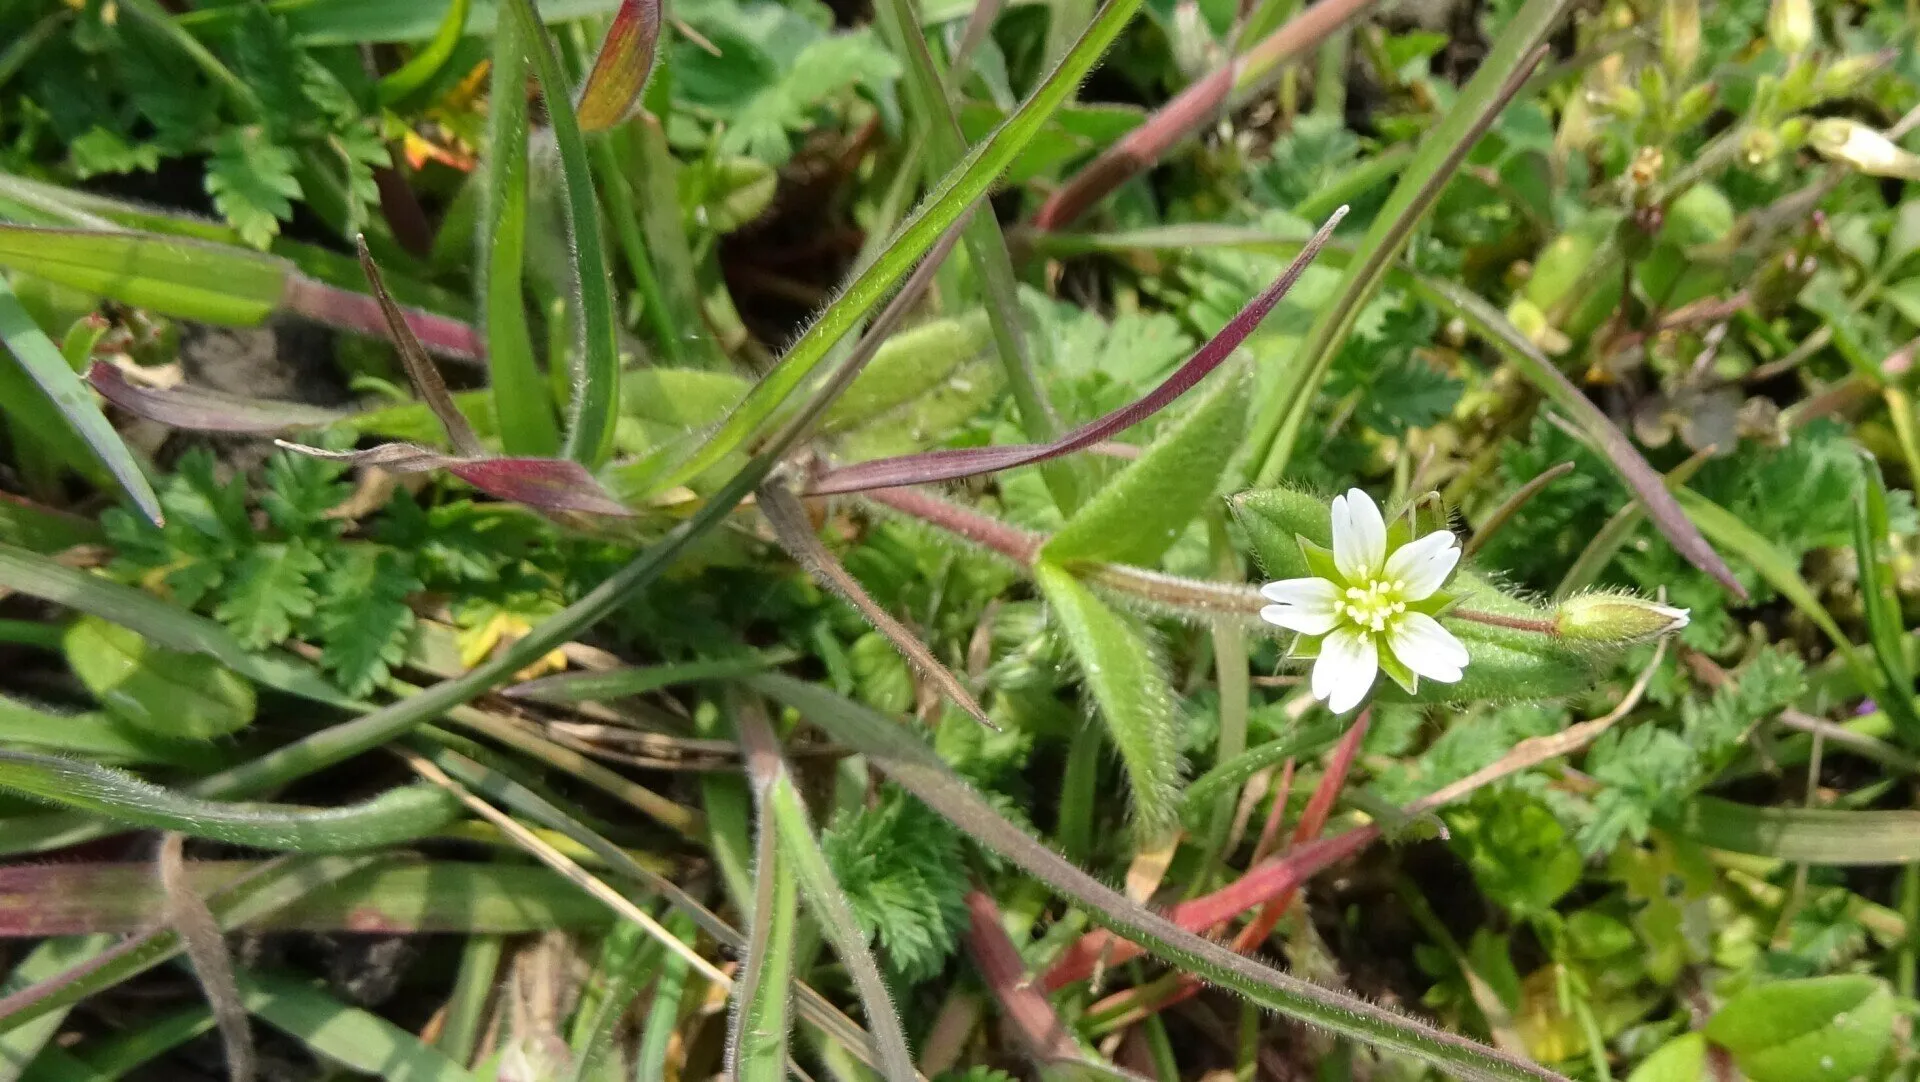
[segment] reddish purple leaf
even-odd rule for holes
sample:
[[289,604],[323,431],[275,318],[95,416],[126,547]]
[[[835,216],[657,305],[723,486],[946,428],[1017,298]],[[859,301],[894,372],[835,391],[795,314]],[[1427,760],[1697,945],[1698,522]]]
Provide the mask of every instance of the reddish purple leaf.
[[[357,333],[380,337],[389,336],[388,324],[376,297],[341,288],[297,274],[289,274],[280,302],[285,309],[320,323]],[[458,360],[480,361],[485,359],[485,350],[476,329],[457,320],[412,308],[401,308],[404,320],[428,352]]]
[[1286,271],[1155,389],[1134,402],[1077,428],[1051,443],[942,450],[875,460],[827,471],[814,482],[809,494],[826,495],[946,481],[1038,463],[1096,445],[1162,410],[1226,361],[1288,292],[1332,234],[1347,208],[1336,211],[1302,250]]
[[662,12],[661,0],[624,0],[609,27],[599,53],[583,87],[576,113],[581,128],[586,131],[606,130],[623,120],[629,114],[644,88],[654,64]]
[[208,389],[186,386],[163,390],[133,384],[120,369],[109,363],[95,360],[88,372],[88,382],[108,401],[133,415],[184,430],[210,432],[266,434],[302,429],[324,428],[347,418],[346,413],[295,403],[249,398]]
[[568,512],[630,518],[634,513],[610,495],[584,466],[571,460],[536,458],[473,458],[450,455],[412,444],[392,443],[356,451],[333,451],[283,441],[276,441],[281,447],[313,456],[365,466],[376,466],[398,473],[418,473],[445,470],[479,490],[500,499],[549,513]]

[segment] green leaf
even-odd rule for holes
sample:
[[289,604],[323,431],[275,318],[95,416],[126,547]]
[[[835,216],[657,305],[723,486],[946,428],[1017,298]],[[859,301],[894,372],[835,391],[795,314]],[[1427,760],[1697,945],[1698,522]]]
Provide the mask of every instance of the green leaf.
[[1120,754],[1130,782],[1137,847],[1147,848],[1160,842],[1177,824],[1181,765],[1172,722],[1172,693],[1160,658],[1136,623],[1109,608],[1070,572],[1044,560],[1033,565],[1034,578],[1077,661],[1082,678]]
[[1216,386],[1095,495],[1042,547],[1041,557],[1058,563],[1097,560],[1153,566],[1214,496],[1217,484],[1230,458],[1239,447],[1245,431],[1249,382],[1245,367],[1236,367],[1216,380]]
[[1688,1032],[1671,1039],[1646,1058],[1627,1078],[1627,1082],[1708,1082],[1707,1059],[1708,1047],[1706,1038],[1699,1032]]
[[1822,866],[1890,865],[1920,861],[1920,812],[1908,810],[1857,810],[1796,807],[1758,807],[1698,794],[1688,801],[1675,828],[1683,836],[1712,848]]
[[313,106],[302,83],[301,70],[305,56],[293,41],[285,20],[264,4],[249,4],[233,36],[231,53],[234,71],[257,95],[263,108],[262,118],[274,136],[289,136],[296,125],[313,115]]
[[[382,77],[378,85],[378,95],[381,105],[392,106],[402,102],[431,83],[451,58],[465,31],[472,5],[471,0],[451,0],[444,15],[429,43],[414,53],[401,67]],[[489,110],[500,108],[503,101],[501,97],[489,95]],[[496,40],[506,36],[505,31],[496,25]]]
[[1702,1031],[1707,1039],[1731,1052],[1740,1071],[1753,1082],[1837,1082],[1874,1075],[1891,1042],[1895,1011],[1894,993],[1883,980],[1862,975],[1837,975],[1799,980],[1780,981],[1747,988],[1733,997],[1709,1021]]
[[1250,490],[1229,497],[1229,506],[1247,536],[1252,552],[1266,578],[1271,581],[1312,575],[1299,544],[1301,536],[1323,546],[1331,543],[1331,506],[1327,499],[1302,489],[1276,487]]
[[531,0],[506,0],[543,91],[559,157],[572,266],[572,303],[567,307],[580,318],[573,373],[573,388],[563,454],[590,469],[599,467],[612,452],[621,391],[612,289],[590,163],[557,51]]
[[484,254],[482,290],[489,346],[487,359],[502,448],[505,454],[551,457],[560,444],[547,383],[537,364],[526,316],[523,277],[527,221],[527,150],[526,57],[522,33],[516,20],[503,21],[496,31],[488,112],[488,154],[481,250]]
[[154,736],[184,740],[206,740],[236,732],[254,720],[257,700],[251,684],[243,677],[206,655],[183,653],[155,645],[132,630],[93,616],[83,616],[68,629],[63,642],[68,663],[97,700],[113,715]]
[[292,200],[302,197],[302,187],[294,172],[296,160],[291,152],[272,143],[260,129],[230,128],[215,141],[213,154],[207,165],[206,188],[216,207],[246,243],[264,251],[279,234],[280,222],[292,219]]
[[[59,350],[32,319],[4,279],[0,275],[0,339],[12,359],[0,358],[5,377],[0,382],[7,417],[19,430],[32,435],[44,448],[89,475],[96,473],[92,460],[96,460],[149,520],[157,522],[161,517],[159,502],[140,465],[116,433]],[[81,440],[91,452],[91,460],[79,446]],[[47,403],[54,407],[51,415],[43,413]]]
[[785,1082],[789,1025],[790,984],[795,959],[798,918],[798,886],[791,860],[777,843],[777,831],[762,807],[756,831],[753,894],[747,929],[748,937],[734,995],[742,998],[731,1019],[727,1039],[727,1061],[737,1082]]
[[1137,11],[1142,0],[1110,0],[1071,51],[1014,114],[938,184],[912,216],[897,229],[885,250],[845,286],[838,299],[810,326],[704,445],[664,477],[661,487],[684,483],[735,452],[828,357],[836,343],[882,301],[959,217],[993,186],[995,180],[1065,102]]
[[371,1013],[344,1004],[308,984],[290,978],[243,970],[234,973],[247,1011],[302,1042],[324,1060],[396,1082],[472,1082],[473,1075],[408,1032]]
[[419,784],[392,789],[362,803],[323,808],[210,801],[182,795],[118,770],[64,758],[0,749],[0,787],[44,802],[94,813],[121,824],[170,831],[256,848],[319,853],[381,848],[431,835],[459,817],[463,805],[438,786]]
[[318,594],[310,579],[324,569],[320,559],[301,542],[260,544],[249,550],[228,578],[221,600],[213,615],[233,631],[243,644],[256,649],[277,644],[291,637],[296,622],[314,614]]
[[347,694],[363,698],[385,682],[392,668],[404,662],[417,619],[406,598],[423,587],[401,555],[390,550],[356,549],[325,575],[317,617],[322,649],[320,661]]
[[252,326],[261,323],[280,304],[291,267],[281,259],[237,247],[149,233],[88,231],[31,227],[0,223],[0,265],[163,315],[231,326]]

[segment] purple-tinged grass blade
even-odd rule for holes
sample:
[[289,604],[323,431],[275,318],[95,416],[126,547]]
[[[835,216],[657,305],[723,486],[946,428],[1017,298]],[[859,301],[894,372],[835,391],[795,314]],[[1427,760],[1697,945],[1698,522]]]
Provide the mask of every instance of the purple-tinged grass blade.
[[86,375],[93,389],[110,403],[138,417],[189,431],[266,435],[294,430],[323,428],[347,419],[350,413],[296,403],[246,397],[200,387],[182,386],[170,389],[149,388],[133,383],[116,365],[95,360]]
[[1049,443],[943,450],[876,460],[827,471],[812,484],[809,494],[822,495],[863,491],[946,481],[1038,463],[1091,447],[1148,418],[1170,404],[1225,362],[1289,291],[1310,264],[1347,211],[1344,206],[1335,212],[1300,252],[1288,269],[1154,390],[1134,402],[1086,424]]
[[278,440],[278,446],[307,455],[364,466],[376,466],[398,473],[419,473],[445,470],[486,494],[548,513],[572,512],[613,517],[632,517],[633,511],[616,500],[584,466],[570,460],[533,458],[475,458],[450,455],[413,444],[392,443],[362,450],[334,451]]
[[455,403],[445,383],[408,325],[405,315],[391,296],[362,236],[356,236],[358,257],[410,380],[446,431],[453,449],[462,456],[479,457],[486,455],[485,449],[464,415]]
[[[323,324],[355,333],[376,336],[385,334],[389,325],[378,301],[374,298],[296,273],[289,273],[280,300],[280,308]],[[453,318],[408,307],[399,307],[406,325],[429,353],[462,361],[475,362],[486,360],[487,351],[479,334],[472,325]]]
[[625,119],[637,102],[653,68],[662,19],[662,0],[624,0],[609,26],[601,47],[583,87],[576,111],[581,128],[586,131],[607,130]]

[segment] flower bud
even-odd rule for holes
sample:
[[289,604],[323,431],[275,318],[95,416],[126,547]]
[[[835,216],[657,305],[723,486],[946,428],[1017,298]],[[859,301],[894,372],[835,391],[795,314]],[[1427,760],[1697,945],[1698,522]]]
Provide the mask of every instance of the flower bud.
[[1838,59],[1820,72],[1815,82],[1815,92],[1822,100],[1847,96],[1860,88],[1872,75],[1888,65],[1893,58],[1891,50],[1875,53],[1859,54]]
[[1672,125],[1677,130],[1690,129],[1705,120],[1713,111],[1717,97],[1717,88],[1712,83],[1704,83],[1689,88],[1678,99],[1674,107]]
[[1770,161],[1779,154],[1782,148],[1780,138],[1775,132],[1767,128],[1757,127],[1748,131],[1742,141],[1742,153],[1747,165],[1757,167]]
[[1699,56],[1701,36],[1700,6],[1698,0],[1669,0],[1660,7],[1660,44],[1662,61],[1668,73],[1676,80],[1683,80],[1690,72]]
[[1689,610],[1663,605],[1628,594],[1592,593],[1570,598],[1560,605],[1554,615],[1554,630],[1557,635],[1571,641],[1617,645],[1650,640],[1685,627],[1689,621]]
[[1810,0],[1773,0],[1767,21],[1767,32],[1770,42],[1782,53],[1791,57],[1805,52],[1813,43],[1815,30],[1813,9]]
[[1905,150],[1874,129],[1849,119],[1831,118],[1814,123],[1808,137],[1809,144],[1824,157],[1849,165],[1861,172],[1877,176],[1920,180],[1920,156]]

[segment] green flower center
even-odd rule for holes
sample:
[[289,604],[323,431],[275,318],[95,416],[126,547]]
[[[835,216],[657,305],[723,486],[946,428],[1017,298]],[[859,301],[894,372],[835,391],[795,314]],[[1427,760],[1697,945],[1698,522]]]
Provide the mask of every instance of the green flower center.
[[1363,585],[1349,586],[1336,603],[1336,610],[1340,617],[1364,630],[1377,634],[1385,632],[1389,624],[1407,609],[1402,596],[1405,586],[1404,581],[1375,579]]

